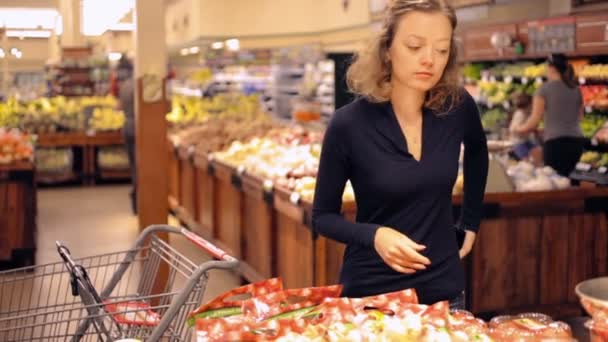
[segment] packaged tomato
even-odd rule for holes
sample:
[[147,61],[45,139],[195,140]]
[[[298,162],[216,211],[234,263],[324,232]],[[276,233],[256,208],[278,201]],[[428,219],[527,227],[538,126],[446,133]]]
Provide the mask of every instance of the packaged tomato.
[[[201,306],[190,314],[188,319],[188,323],[191,327],[197,318],[217,318],[228,317],[242,314],[242,306],[244,301],[252,297],[265,295],[283,290],[282,282],[280,278],[273,278],[258,282],[246,285],[229,291],[217,297],[208,303]],[[236,299],[237,296],[247,296],[247,298]]]
[[608,342],[608,326],[601,324],[599,324],[593,320],[590,320],[585,323],[585,327],[589,329],[590,339],[591,342]]
[[570,327],[566,324],[562,322],[554,322],[549,316],[538,313],[527,313],[514,316],[502,316],[496,317],[490,321],[490,335],[495,339],[501,341],[520,341],[524,342],[531,341],[572,341],[572,333]]
[[281,319],[300,318],[311,312],[314,308],[322,303],[327,298],[336,298],[340,296],[342,289],[342,285],[332,285],[334,286],[317,287],[298,289],[290,289],[266,294],[266,295],[254,297],[242,303],[243,314],[254,320],[259,321],[270,319]]

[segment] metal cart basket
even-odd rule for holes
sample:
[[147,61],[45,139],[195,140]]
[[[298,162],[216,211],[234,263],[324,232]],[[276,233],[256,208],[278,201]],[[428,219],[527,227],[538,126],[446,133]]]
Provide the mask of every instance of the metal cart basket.
[[[230,269],[238,266],[238,261],[199,236],[183,228],[176,228],[164,225],[146,227],[130,250],[76,259],[72,259],[69,250],[58,241],[57,250],[64,261],[0,272],[0,341],[6,342],[37,341],[112,341],[129,338],[148,341],[189,341],[192,329],[187,326],[187,315],[200,304],[208,278],[207,271],[211,269]],[[197,265],[159,237],[159,233],[180,234],[217,259]],[[157,277],[166,277],[163,289],[153,289]]]

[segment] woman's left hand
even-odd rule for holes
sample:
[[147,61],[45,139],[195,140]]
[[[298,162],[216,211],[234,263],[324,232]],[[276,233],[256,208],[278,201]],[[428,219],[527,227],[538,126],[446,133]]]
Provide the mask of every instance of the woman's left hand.
[[476,237],[476,233],[472,231],[466,230],[464,241],[462,246],[459,252],[459,255],[461,259],[465,258],[471,251]]

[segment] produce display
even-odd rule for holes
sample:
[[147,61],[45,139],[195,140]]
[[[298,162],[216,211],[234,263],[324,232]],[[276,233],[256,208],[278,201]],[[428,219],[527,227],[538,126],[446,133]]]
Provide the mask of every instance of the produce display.
[[88,124],[88,128],[93,130],[100,131],[111,131],[118,130],[122,129],[125,123],[125,116],[123,112],[108,107],[102,108],[99,107],[94,109],[92,115],[89,120]]
[[20,102],[12,98],[0,104],[0,127],[18,128],[25,132],[38,134],[43,133],[83,131],[87,130],[87,120],[84,114],[84,108],[89,107],[112,107],[116,106],[116,99],[110,96],[100,97],[94,97],[68,98],[60,96],[49,98],[42,98],[27,102]]
[[551,167],[547,166],[540,168],[538,168],[526,161],[521,161],[507,168],[507,173],[511,178],[515,185],[516,191],[526,192],[533,191],[545,191],[561,189],[565,189],[571,186],[570,180],[557,174]]
[[590,65],[584,65],[578,73],[578,76],[591,79],[597,79],[601,80],[608,79],[608,64],[594,64]]
[[[233,341],[300,341],[304,342],[345,341],[510,341],[572,340],[572,334],[569,326],[561,322],[555,322],[545,315],[537,314],[525,314],[509,317],[505,316],[497,317],[487,323],[464,311],[450,311],[448,302],[440,302],[433,305],[419,305],[416,291],[411,289],[369,297],[352,299],[340,297],[342,289],[341,285],[298,289],[284,289],[279,278],[273,278],[238,288],[221,295],[190,314],[188,323],[196,326],[198,342]],[[230,300],[248,294],[248,299]]]
[[[312,202],[316,183],[316,178],[321,150],[321,134],[305,130],[300,127],[287,127],[268,131],[264,136],[251,139],[247,142],[235,141],[226,149],[213,154],[214,158],[232,166],[236,168],[241,168],[246,172],[271,181],[274,185],[300,194],[302,200]],[[354,201],[354,194],[350,183],[348,183],[343,196],[343,201]]]
[[31,135],[23,134],[19,131],[14,129],[10,130],[0,127],[0,165],[21,161],[32,161],[34,150]]
[[507,121],[508,117],[506,111],[501,108],[493,108],[495,109],[488,110],[484,112],[481,117],[482,125],[485,130],[492,131],[496,131],[503,127],[507,126]]
[[595,114],[586,114],[581,121],[580,126],[582,130],[584,137],[591,138],[594,134],[608,119],[608,117]]
[[593,139],[599,142],[604,143],[608,143],[608,120],[595,134],[593,137]]
[[579,87],[583,97],[583,101],[586,106],[592,106],[598,108],[608,108],[608,86],[604,85],[587,85]]
[[45,173],[64,173],[72,171],[73,161],[73,154],[71,148],[44,148],[42,149],[36,149],[35,155],[36,157],[35,163],[37,172]]
[[217,118],[236,117],[253,119],[263,114],[260,105],[259,97],[256,95],[245,95],[221,94],[216,96],[207,98],[190,97],[177,95],[172,97],[172,109],[166,116],[167,121],[178,126],[182,126],[201,123],[211,118]]
[[97,162],[100,169],[109,170],[122,170],[129,169],[129,161],[127,152],[124,147],[104,147],[99,149],[97,158]]

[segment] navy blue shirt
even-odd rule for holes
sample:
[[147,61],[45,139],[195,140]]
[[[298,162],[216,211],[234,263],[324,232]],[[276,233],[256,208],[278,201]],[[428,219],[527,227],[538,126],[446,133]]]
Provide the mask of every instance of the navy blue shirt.
[[[359,99],[340,109],[333,116],[326,131],[321,156],[313,208],[313,228],[322,235],[347,244],[339,282],[344,285],[343,294],[348,297],[361,297],[412,288],[416,289],[422,304],[455,298],[464,288],[464,274],[460,263],[452,209],[452,190],[458,173],[461,144],[464,143],[464,194],[460,224],[470,230],[476,231],[479,224],[488,168],[487,143],[476,104],[469,94],[464,91],[460,102],[447,112],[439,115],[428,108],[423,108],[421,159],[417,161],[408,151],[406,141],[390,102],[373,103],[365,99]],[[374,238],[377,229],[383,226],[396,229],[427,248],[422,252],[432,263],[426,270],[410,275],[396,272],[384,262],[374,248]],[[348,221],[341,216],[342,194],[347,180],[351,181],[355,194],[357,209],[356,223]]]

